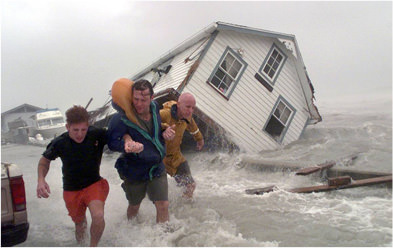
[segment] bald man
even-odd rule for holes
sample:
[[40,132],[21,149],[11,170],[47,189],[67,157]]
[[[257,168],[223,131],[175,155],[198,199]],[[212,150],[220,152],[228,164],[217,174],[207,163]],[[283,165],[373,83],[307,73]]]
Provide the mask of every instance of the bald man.
[[204,145],[204,140],[202,135],[192,116],[194,110],[196,105],[196,101],[194,97],[191,93],[184,93],[179,96],[178,101],[170,101],[163,104],[163,109],[160,110],[160,114],[162,121],[162,127],[164,128],[171,127],[176,136],[171,140],[166,140],[166,155],[163,161],[165,165],[167,173],[172,176],[180,187],[184,187],[183,197],[192,198],[196,185],[196,184],[191,174],[190,168],[185,158],[181,152],[180,146],[182,142],[184,131],[187,130],[192,135],[196,142],[196,149],[201,150]]

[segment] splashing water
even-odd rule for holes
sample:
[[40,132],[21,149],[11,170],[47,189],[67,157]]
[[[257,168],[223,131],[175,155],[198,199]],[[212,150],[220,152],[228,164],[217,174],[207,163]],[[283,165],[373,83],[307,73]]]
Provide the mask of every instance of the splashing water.
[[[392,189],[383,186],[363,187],[320,193],[302,194],[290,193],[285,189],[322,184],[319,176],[299,176],[284,170],[266,171],[262,166],[242,163],[244,156],[297,163],[301,165],[313,165],[330,160],[337,161],[336,167],[344,167],[353,169],[392,173],[392,126],[391,109],[384,112],[338,112],[334,110],[325,110],[323,122],[307,129],[301,139],[279,150],[262,152],[257,154],[196,153],[186,153],[197,186],[192,202],[181,198],[182,192],[172,177],[168,177],[169,184],[170,220],[169,226],[155,224],[155,207],[146,197],[142,203],[138,217],[130,222],[126,220],[127,201],[121,187],[121,180],[113,166],[118,154],[104,154],[101,167],[101,174],[110,183],[110,191],[105,207],[106,227],[99,246],[234,246],[238,247],[261,246],[392,246]],[[78,246],[74,238],[74,225],[68,216],[62,197],[61,160],[53,160],[47,179],[52,192],[48,199],[37,199],[35,190],[37,179],[36,167],[44,147],[16,145],[3,145],[2,150],[2,160],[19,164],[23,170],[26,187],[28,214],[30,225],[28,240],[18,246]],[[270,186],[276,184],[276,191],[262,195],[245,195],[245,189]],[[352,161],[345,161],[344,157],[357,153],[357,158]],[[88,213],[88,224],[91,219]]]

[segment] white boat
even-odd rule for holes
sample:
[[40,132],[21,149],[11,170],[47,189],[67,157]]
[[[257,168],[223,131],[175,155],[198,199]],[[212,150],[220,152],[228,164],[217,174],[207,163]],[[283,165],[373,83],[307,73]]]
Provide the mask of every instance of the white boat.
[[60,135],[66,131],[65,123],[64,118],[62,114],[58,108],[50,109],[41,110],[37,111],[35,115],[31,116],[34,121],[34,126],[29,128],[29,136],[37,137],[42,136],[43,139],[51,139]]

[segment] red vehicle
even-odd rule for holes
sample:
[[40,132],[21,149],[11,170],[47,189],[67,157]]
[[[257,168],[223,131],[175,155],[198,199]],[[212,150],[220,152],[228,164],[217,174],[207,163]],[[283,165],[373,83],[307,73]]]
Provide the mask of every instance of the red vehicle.
[[12,246],[24,242],[27,238],[29,226],[27,215],[25,189],[22,171],[20,169],[16,164],[1,162],[1,167],[1,214],[1,246]]

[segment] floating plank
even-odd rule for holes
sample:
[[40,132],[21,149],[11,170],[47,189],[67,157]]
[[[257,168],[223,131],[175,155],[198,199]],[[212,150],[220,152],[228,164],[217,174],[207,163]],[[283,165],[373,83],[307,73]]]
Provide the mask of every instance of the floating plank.
[[332,167],[337,163],[333,161],[327,161],[327,162],[320,164],[316,166],[308,167],[301,169],[297,171],[296,170],[296,175],[308,175],[315,172],[325,169],[327,169]]
[[270,186],[262,188],[251,189],[247,189],[246,192],[248,194],[252,194],[261,195],[265,193],[268,193],[273,191],[275,186],[273,185],[271,186]]
[[352,178],[349,176],[340,176],[342,177],[328,178],[328,185],[331,186],[338,186],[347,185],[351,183]]
[[307,187],[291,189],[287,191],[294,193],[304,193],[321,192],[334,190],[350,188],[358,187],[362,186],[366,186],[383,183],[392,183],[392,175],[388,176],[386,176],[370,178],[367,179],[357,180],[349,184],[345,185],[334,186],[324,185]]
[[351,178],[355,180],[366,179],[375,177],[388,176],[392,175],[392,173],[383,172],[369,171],[363,171],[357,170],[359,169],[344,167],[346,168],[338,167],[334,167],[327,170],[327,176],[330,177],[347,176],[351,176]]
[[[306,187],[291,189],[287,190],[288,192],[297,193],[304,193],[321,192],[335,190],[350,188],[379,184],[384,183],[392,183],[392,175],[384,176],[365,179],[359,180],[354,181],[351,183],[343,185],[322,185]],[[274,185],[262,188],[248,189],[246,191],[247,194],[252,194],[261,195],[265,193],[268,193],[273,191],[275,187]],[[340,177],[339,179],[344,181],[351,177]]]

